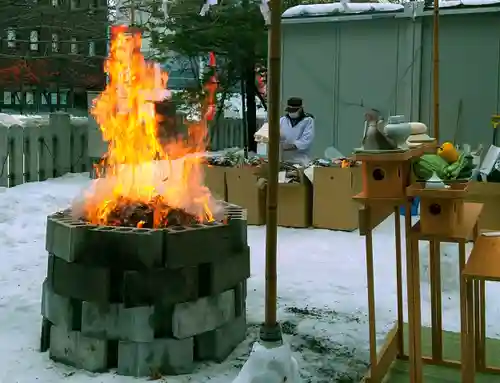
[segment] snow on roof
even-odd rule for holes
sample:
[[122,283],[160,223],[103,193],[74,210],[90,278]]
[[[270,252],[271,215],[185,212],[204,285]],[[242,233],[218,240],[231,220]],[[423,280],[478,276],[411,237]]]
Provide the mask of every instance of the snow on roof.
[[444,1],[440,0],[439,3],[440,8],[446,8],[462,6],[484,6],[491,5],[500,4],[500,0],[448,0]]
[[[286,10],[282,15],[283,18],[288,18],[304,16],[322,16],[334,14],[352,14],[374,12],[395,12],[404,10],[404,6],[400,4],[384,3],[339,3],[318,4],[300,5],[292,7]],[[471,2],[475,0],[467,0]]]
[[[335,3],[299,5],[289,8],[282,14],[282,18],[307,17],[337,15],[342,15],[385,12],[400,12],[404,11],[404,5],[385,2],[369,3],[349,3],[337,2]],[[454,8],[462,6],[469,7],[476,7],[492,5],[500,5],[500,0],[438,0],[440,8]]]

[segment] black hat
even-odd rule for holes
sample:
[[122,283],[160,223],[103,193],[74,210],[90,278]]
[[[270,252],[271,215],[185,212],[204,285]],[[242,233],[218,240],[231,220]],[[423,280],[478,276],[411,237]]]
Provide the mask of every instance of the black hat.
[[286,110],[288,111],[292,111],[293,112],[300,108],[302,108],[303,104],[302,103],[302,99],[297,97],[292,97],[288,99],[287,104]]

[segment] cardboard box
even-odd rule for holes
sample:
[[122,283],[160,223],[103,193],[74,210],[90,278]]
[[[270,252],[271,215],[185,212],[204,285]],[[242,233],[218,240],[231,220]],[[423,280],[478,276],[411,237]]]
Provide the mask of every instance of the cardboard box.
[[227,201],[247,209],[247,223],[251,225],[261,225],[266,223],[266,183],[256,173],[256,169],[252,167],[237,167],[235,168],[226,168]]
[[312,218],[312,186],[308,178],[304,175],[303,171],[300,171],[300,183],[278,183],[278,208],[277,215],[278,225],[281,226],[299,228],[306,228],[311,226]]
[[358,214],[361,205],[351,198],[362,191],[362,172],[361,167],[344,168],[336,167],[315,167],[313,175],[313,226],[319,228],[352,231],[357,229],[359,225]]
[[205,184],[211,192],[212,196],[218,200],[228,201],[227,200],[226,171],[227,167],[207,165],[204,166],[204,179]]
[[500,183],[476,182],[474,181],[469,183],[467,198],[467,201],[475,202],[479,202],[484,204],[479,223],[480,229],[487,230],[500,230]]

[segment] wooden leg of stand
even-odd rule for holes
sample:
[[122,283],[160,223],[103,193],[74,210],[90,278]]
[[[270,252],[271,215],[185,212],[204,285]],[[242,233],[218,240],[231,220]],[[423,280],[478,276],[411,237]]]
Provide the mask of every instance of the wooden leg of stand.
[[406,201],[405,208],[406,253],[407,257],[406,266],[407,277],[408,311],[409,355],[409,365],[410,383],[422,383],[422,377],[421,337],[420,291],[419,270],[419,263],[418,259],[419,255],[418,240],[414,240],[410,235],[411,231],[411,203]]
[[395,218],[395,237],[396,271],[397,304],[397,322],[398,332],[397,336],[398,340],[398,357],[402,357],[404,354],[404,339],[403,328],[404,324],[403,305],[403,293],[402,270],[402,250],[401,231],[401,227],[400,210],[398,205],[394,210]]
[[462,359],[467,355],[467,326],[466,297],[467,291],[466,293],[465,287],[464,278],[462,278],[462,272],[465,266],[466,258],[465,241],[461,241],[458,243],[459,251],[459,263],[460,297],[460,311],[461,333],[461,341],[462,369],[465,368],[466,361]]
[[421,325],[421,305],[420,282],[420,262],[418,240],[414,239],[412,242],[411,246],[413,257],[412,261],[414,292],[414,297],[415,301],[414,306],[414,320],[415,326],[414,333],[415,343],[414,347],[415,355],[415,383],[421,383],[423,380],[423,371],[422,348]]
[[440,243],[433,240],[430,243],[430,278],[431,300],[431,320],[432,342],[432,357],[433,361],[438,362],[442,361],[443,356],[442,353],[443,348],[442,337],[442,305],[441,282],[440,257]]
[[462,342],[464,343],[462,349],[462,383],[474,383],[475,379],[475,369],[474,325],[474,313],[473,309],[474,289],[474,281],[470,279],[465,279],[461,277],[462,283],[464,286],[466,296],[464,302],[466,305],[465,309],[466,313],[466,333],[462,335]]
[[484,371],[486,367],[486,338],[485,331],[486,323],[485,316],[485,281],[479,280],[474,280],[474,310],[475,316],[475,343],[476,353],[475,357],[476,361],[476,368],[480,371]]
[[[377,356],[376,333],[375,301],[374,267],[373,260],[373,244],[372,231],[370,227],[365,236],[366,258],[367,281],[368,299],[369,332],[370,358],[370,364],[373,371],[377,366]],[[367,207],[366,212],[369,223],[370,221],[371,207]]]
[[481,348],[482,352],[481,359],[481,364],[484,369],[486,369],[486,311],[486,298],[485,281],[480,279],[479,284],[479,295],[481,311],[480,312],[480,322],[481,344]]
[[475,340],[474,345],[476,349],[475,356],[475,362],[479,371],[482,367],[481,362],[481,346],[480,323],[481,325],[480,316],[480,310],[479,287],[479,281],[475,279],[471,282],[473,286],[473,298],[474,320],[475,325],[474,328],[474,338]]
[[474,243],[477,239],[480,233],[479,231],[479,227],[478,223],[476,223],[473,229],[473,241]]
[[[475,279],[470,282],[472,286],[473,293],[473,307],[467,309],[473,309],[474,315],[474,342],[470,345],[475,348],[475,369],[478,371],[484,371],[485,367],[485,338],[483,339],[485,324],[484,304],[485,298],[484,288],[485,282]],[[473,231],[473,242],[476,242],[480,234],[478,223],[475,224]]]
[[409,364],[410,382],[415,383],[415,372],[414,368],[415,360],[415,348],[414,331],[415,327],[414,314],[414,304],[415,300],[414,297],[412,263],[413,256],[412,251],[412,241],[409,236],[411,235],[408,226],[411,230],[411,220],[409,225],[407,203],[405,206],[405,218],[406,240],[406,264],[407,286],[408,324],[408,348]]

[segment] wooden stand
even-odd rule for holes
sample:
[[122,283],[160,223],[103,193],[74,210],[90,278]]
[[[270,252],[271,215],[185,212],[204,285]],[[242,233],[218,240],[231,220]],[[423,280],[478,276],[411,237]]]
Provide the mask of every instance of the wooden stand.
[[[474,240],[478,235],[478,221],[482,208],[482,204],[462,202],[466,191],[466,185],[456,185],[448,189],[433,190],[425,189],[420,183],[409,187],[407,191],[409,196],[419,196],[421,200],[421,220],[411,228],[410,237],[410,256],[413,272],[413,277],[408,279],[408,284],[412,283],[413,287],[408,289],[414,291],[415,309],[412,316],[409,312],[410,336],[414,338],[415,346],[413,359],[410,352],[410,368],[413,364],[414,375],[410,376],[411,382],[418,383],[423,382],[422,367],[422,361],[427,363],[448,366],[459,366],[460,362],[456,361],[444,360],[443,355],[442,305],[440,259],[440,243],[445,242],[458,243],[459,253],[459,271],[462,272],[465,266],[466,255],[465,246],[470,239]],[[425,240],[430,242],[430,269],[432,350],[430,358],[422,358],[421,336],[420,287],[419,241]],[[461,313],[461,341],[462,357],[467,354],[467,343],[466,339],[467,329],[465,295],[465,286],[461,278],[460,289]],[[433,206],[440,206],[434,213],[430,210],[425,210]]]
[[[400,207],[405,205],[405,230],[407,234],[411,228],[411,203],[405,195],[405,191],[410,179],[410,159],[422,155],[422,147],[407,152],[387,154],[356,154],[355,159],[363,162],[363,192],[353,198],[363,205],[359,212],[359,233],[365,237],[368,299],[370,359],[370,369],[363,382],[370,383],[379,383],[383,381],[395,358],[404,358],[403,320],[402,249],[401,251]],[[379,354],[377,354],[376,335],[375,298],[372,231],[392,213],[395,214],[396,283],[397,287],[397,321],[394,327],[390,332]],[[408,292],[409,312],[414,310],[413,287],[416,283],[408,283]],[[407,269],[408,279],[412,279],[413,272],[411,262],[407,262]],[[416,355],[412,350],[415,342],[410,338],[410,356]],[[408,249],[408,240],[407,244],[407,254],[412,254]],[[382,173],[385,177],[379,177]]]
[[[464,341],[465,345],[462,349],[462,357],[464,362],[462,368],[462,383],[473,383],[475,380],[475,371],[479,372],[500,373],[500,368],[486,365],[485,305],[485,281],[500,282],[500,237],[492,237],[480,236],[477,240],[475,246],[470,255],[462,275],[465,286],[466,296],[462,310],[466,312],[467,316],[465,337]],[[495,377],[495,381],[499,379]]]

